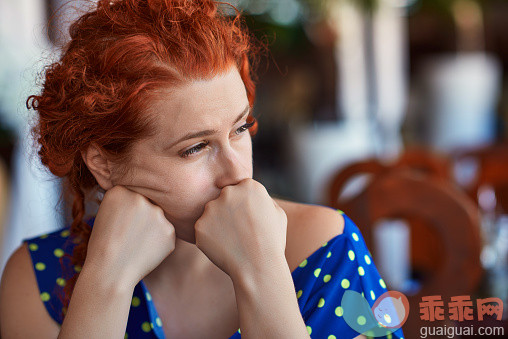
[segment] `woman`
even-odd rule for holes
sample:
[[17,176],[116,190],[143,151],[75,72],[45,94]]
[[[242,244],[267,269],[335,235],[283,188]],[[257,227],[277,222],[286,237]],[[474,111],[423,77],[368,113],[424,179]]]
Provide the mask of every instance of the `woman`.
[[[4,272],[0,294],[0,324],[3,337],[117,338],[121,337],[214,338],[244,337],[253,338],[354,338],[360,334],[344,323],[340,299],[348,288],[375,297],[386,291],[356,226],[346,217],[332,209],[272,199],[263,186],[252,178],[252,152],[250,135],[257,130],[253,116],[254,90],[249,58],[253,48],[237,17],[230,21],[218,12],[217,4],[210,0],[110,0],[98,2],[97,8],[81,17],[70,29],[71,39],[60,60],[47,69],[42,94],[29,98],[29,105],[38,112],[38,122],[34,129],[40,143],[39,157],[52,173],[67,180],[74,194],[73,221],[69,229],[26,240],[10,259]],[[84,220],[85,202],[97,189],[105,192],[95,218]],[[30,326],[19,326],[27,319],[32,319]]]

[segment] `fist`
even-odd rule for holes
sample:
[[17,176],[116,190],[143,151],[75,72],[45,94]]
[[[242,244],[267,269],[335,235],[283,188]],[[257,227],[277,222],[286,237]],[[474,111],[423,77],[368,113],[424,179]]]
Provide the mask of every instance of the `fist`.
[[287,223],[287,217],[283,209],[271,198],[263,185],[256,181],[248,178],[235,185],[224,187],[217,199],[211,201],[206,204],[202,216],[195,222],[196,245],[214,264],[226,273],[231,276],[245,270],[258,270],[263,268],[265,264],[275,257],[284,257],[286,243]]

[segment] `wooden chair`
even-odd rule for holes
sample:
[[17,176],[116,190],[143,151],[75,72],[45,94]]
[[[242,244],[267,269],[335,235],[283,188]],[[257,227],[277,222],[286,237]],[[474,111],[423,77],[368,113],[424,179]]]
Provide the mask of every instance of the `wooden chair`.
[[[343,204],[342,193],[346,190],[349,183],[359,176],[367,176],[369,181],[378,176],[396,169],[407,169],[412,171],[414,175],[432,177],[445,182],[451,182],[451,167],[449,161],[445,158],[424,149],[417,148],[413,148],[402,154],[399,159],[392,163],[381,163],[378,158],[369,159],[359,162],[350,165],[338,172],[332,180],[327,193],[327,204],[335,208],[340,208]],[[415,272],[419,272],[423,275],[437,270],[441,264],[444,251],[443,246],[440,241],[439,236],[434,229],[430,228],[416,216],[407,216],[407,221],[411,227],[410,239],[411,243],[411,263]]]
[[[416,294],[408,296],[412,310],[404,329],[408,338],[417,337],[420,326],[428,326],[419,319],[419,304],[422,296],[441,295],[445,301],[451,296],[471,294],[476,290],[481,279],[483,272],[480,262],[481,243],[477,207],[466,194],[458,190],[453,182],[449,178],[449,171],[442,165],[435,167],[428,166],[424,160],[421,169],[413,169],[412,164],[422,164],[418,157],[411,156],[403,157],[392,165],[382,165],[371,159],[360,164],[351,165],[335,177],[335,185],[330,185],[329,198],[330,206],[341,209],[355,221],[362,232],[368,247],[376,258],[375,250],[373,244],[374,225],[381,219],[392,218],[407,220],[410,227],[411,239],[411,266],[420,276],[421,288]],[[358,195],[345,199],[332,199],[332,192],[340,196],[340,190],[351,176],[367,172],[374,173],[368,185]]]

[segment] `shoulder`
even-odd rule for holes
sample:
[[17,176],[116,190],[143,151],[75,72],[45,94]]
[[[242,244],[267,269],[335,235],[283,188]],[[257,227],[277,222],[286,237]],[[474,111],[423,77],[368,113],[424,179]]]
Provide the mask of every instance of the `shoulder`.
[[[27,244],[23,243],[10,257],[5,267],[0,284],[0,328],[2,337],[56,337],[59,332],[59,325],[49,316],[41,299]],[[30,320],[30,326],[19,326]]]
[[299,264],[322,246],[322,245],[338,235],[343,233],[344,227],[344,219],[341,213],[331,208],[315,205],[287,201],[287,200],[274,199],[286,213],[288,220],[286,248],[286,258],[291,271],[293,271]]

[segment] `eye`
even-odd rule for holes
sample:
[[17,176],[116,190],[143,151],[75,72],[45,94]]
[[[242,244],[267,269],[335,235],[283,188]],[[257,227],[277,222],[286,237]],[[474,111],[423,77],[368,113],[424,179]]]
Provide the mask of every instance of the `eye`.
[[208,140],[207,142],[201,143],[181,153],[181,157],[185,158],[186,157],[190,156],[190,155],[198,152],[209,144]]
[[244,132],[254,125],[255,121],[255,120],[250,123],[247,123],[241,126],[237,129],[235,133],[238,134],[240,134]]

